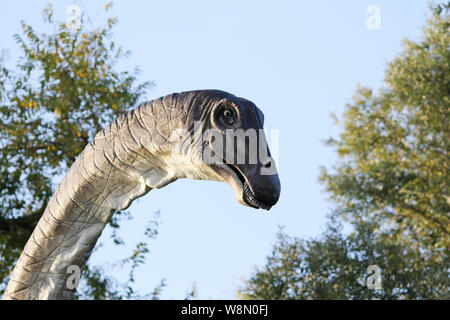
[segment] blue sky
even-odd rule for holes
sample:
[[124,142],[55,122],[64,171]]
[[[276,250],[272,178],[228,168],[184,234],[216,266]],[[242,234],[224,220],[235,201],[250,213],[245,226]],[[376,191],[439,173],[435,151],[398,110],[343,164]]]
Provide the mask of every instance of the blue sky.
[[[114,41],[132,52],[131,58],[121,63],[119,69],[131,69],[137,65],[141,70],[141,81],[154,81],[156,86],[147,92],[147,100],[174,92],[213,88],[224,90],[253,101],[265,114],[265,125],[268,130],[278,129],[280,146],[278,166],[282,188],[279,203],[269,212],[247,208],[237,203],[230,187],[221,183],[187,180],[178,181],[160,190],[154,190],[129,207],[134,220],[123,223],[120,235],[128,245],[120,248],[112,245],[107,229],[101,237],[102,247],[91,257],[95,263],[114,262],[130,253],[134,244],[140,241],[146,225],[156,211],[161,210],[161,223],[157,239],[152,241],[148,261],[136,274],[136,288],[142,292],[151,291],[163,277],[168,279],[161,298],[182,299],[195,282],[200,299],[235,299],[237,289],[256,267],[262,265],[270,252],[278,226],[282,225],[289,234],[305,238],[319,235],[323,230],[326,216],[332,206],[318,181],[319,166],[332,166],[337,156],[321,142],[330,136],[336,136],[340,129],[330,117],[330,110],[340,116],[359,83],[376,89],[382,85],[385,66],[401,49],[401,38],[417,39],[428,12],[428,1],[347,0],[343,1],[117,1],[108,15],[118,16],[119,22],[114,31]],[[12,36],[20,31],[20,20],[24,20],[40,31],[46,30],[41,20],[41,10],[48,2],[53,3],[56,20],[65,21],[68,17],[66,10],[74,1],[34,1],[16,0],[0,2],[0,48],[8,48],[13,62],[19,52]],[[95,26],[105,22],[103,10],[106,1],[85,1],[76,2],[89,13]],[[365,25],[369,15],[366,11],[371,4],[380,8],[380,29],[370,29]],[[107,271],[121,279],[125,279],[125,273],[115,269]]]

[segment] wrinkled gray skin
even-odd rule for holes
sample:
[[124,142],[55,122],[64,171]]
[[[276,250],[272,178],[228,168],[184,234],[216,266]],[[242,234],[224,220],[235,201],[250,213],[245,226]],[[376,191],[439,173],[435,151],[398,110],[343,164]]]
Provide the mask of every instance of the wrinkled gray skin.
[[232,187],[239,202],[251,207],[268,209],[277,202],[280,192],[280,183],[277,174],[260,175],[259,168],[275,166],[269,155],[263,158],[259,155],[257,164],[228,165],[224,163],[208,164],[201,160],[202,151],[207,147],[214,149],[209,143],[198,143],[197,139],[186,139],[180,132],[194,133],[194,121],[201,121],[203,129],[214,128],[224,133],[225,127],[222,121],[224,109],[233,108],[236,119],[231,128],[260,129],[263,125],[263,113],[251,102],[219,90],[204,90],[171,94],[144,104],[123,115],[96,135],[93,141],[86,146],[54,193],[16,265],[2,299],[74,299],[74,290],[68,289],[67,282],[72,273],[68,273],[68,267],[74,265],[83,268],[98,238],[115,211],[128,208],[133,200],[144,195],[154,188],[160,188],[180,178],[189,178],[227,182]]

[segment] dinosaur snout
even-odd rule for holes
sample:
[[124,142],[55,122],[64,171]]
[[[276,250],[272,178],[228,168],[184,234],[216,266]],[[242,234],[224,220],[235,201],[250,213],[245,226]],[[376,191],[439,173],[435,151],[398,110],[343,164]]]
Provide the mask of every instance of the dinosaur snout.
[[278,174],[272,175],[260,175],[252,177],[249,181],[250,185],[246,184],[244,187],[244,194],[243,199],[245,203],[253,207],[260,208],[268,210],[278,202],[280,194],[281,189]]
[[267,205],[271,207],[275,205],[278,202],[280,194],[280,184],[277,175],[276,178],[277,182],[270,184],[262,189],[261,190],[257,190],[255,191],[256,197],[260,202],[264,202]]

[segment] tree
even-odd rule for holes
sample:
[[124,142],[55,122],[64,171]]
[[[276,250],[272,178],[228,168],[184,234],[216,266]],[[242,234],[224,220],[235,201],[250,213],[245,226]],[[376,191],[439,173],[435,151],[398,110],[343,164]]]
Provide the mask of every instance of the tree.
[[[31,26],[22,21],[23,35],[14,35],[22,54],[14,69],[10,70],[6,65],[7,56],[4,51],[0,59],[0,153],[0,294],[4,290],[11,270],[58,183],[78,155],[97,132],[119,115],[136,105],[150,85],[147,81],[139,84],[137,80],[138,68],[132,72],[116,71],[116,62],[130,54],[111,41],[112,29],[118,19],[109,18],[105,26],[89,29],[86,15],[81,15],[79,26],[71,27],[54,21],[52,8],[49,4],[43,11],[44,21],[53,27],[53,33],[38,35]],[[97,267],[85,271],[87,279],[84,297],[121,297],[107,290],[113,286],[113,280],[104,277]],[[146,245],[140,244],[128,262],[142,263],[142,254],[146,253]],[[125,213],[118,212],[109,225],[118,229],[120,218]],[[113,237],[117,245],[123,243],[118,237]],[[112,5],[107,3],[106,9]]]
[[[348,237],[339,233],[334,222],[318,240],[303,241],[282,235],[263,269],[254,273],[242,292],[248,298],[357,298],[397,298],[420,299],[448,298],[450,262],[448,252],[450,245],[450,209],[448,163],[450,128],[450,97],[449,4],[432,7],[432,15],[423,31],[422,39],[416,42],[405,40],[403,50],[387,67],[385,85],[377,95],[369,88],[359,87],[352,102],[347,105],[343,116],[344,128],[338,139],[329,139],[326,143],[335,147],[340,158],[332,171],[322,168],[320,178],[336,207],[333,219],[342,219],[354,227],[354,231]],[[363,288],[356,280],[363,276],[369,263],[378,265],[384,272],[383,292],[374,292]]]
[[352,103],[347,106],[344,116],[345,128],[338,140],[331,139],[327,142],[336,148],[341,158],[333,174],[323,169],[321,178],[332,200],[336,202],[342,216],[350,220],[358,219],[359,215],[373,218],[390,227],[392,238],[412,238],[420,246],[428,258],[438,262],[450,245],[450,220],[448,214],[450,210],[448,163],[450,128],[448,121],[450,101],[450,58],[448,30],[449,25],[448,4],[444,12],[440,6],[434,9],[432,17],[423,31],[422,41],[416,42],[404,40],[404,49],[388,66],[386,72],[386,87],[377,95],[373,94],[372,90],[362,87],[358,89]]
[[[368,221],[360,221],[353,224],[354,231],[344,236],[338,214],[332,213],[326,230],[318,239],[304,240],[290,236],[280,230],[277,241],[265,265],[254,272],[238,294],[245,299],[267,299],[271,300],[284,299],[428,299],[438,298],[445,299],[450,298],[448,291],[448,273],[449,263],[423,263],[420,259],[420,253],[413,242],[409,243],[402,242],[392,243],[389,233],[379,232],[378,225]],[[381,288],[367,285],[376,275],[369,266],[379,269]]]

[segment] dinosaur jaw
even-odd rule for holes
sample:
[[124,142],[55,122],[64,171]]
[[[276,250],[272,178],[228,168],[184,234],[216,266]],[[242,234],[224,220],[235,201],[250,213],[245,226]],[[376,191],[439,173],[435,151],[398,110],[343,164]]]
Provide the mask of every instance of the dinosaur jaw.
[[262,209],[269,210],[272,206],[272,205],[257,199],[252,186],[248,179],[237,166],[224,163],[219,165],[215,168],[216,172],[223,178],[225,182],[229,184],[233,190],[238,201],[240,204],[257,209]]
[[270,210],[272,206],[257,200],[246,181],[244,184],[243,197],[244,202],[249,206],[255,208],[260,208],[266,210]]
[[261,209],[270,210],[271,206],[261,201],[257,200],[254,192],[248,180],[242,172],[238,167],[234,165],[226,164],[229,170],[233,172],[235,178],[239,179],[240,184],[240,192],[242,199],[241,203],[247,206],[258,209],[261,208]]

